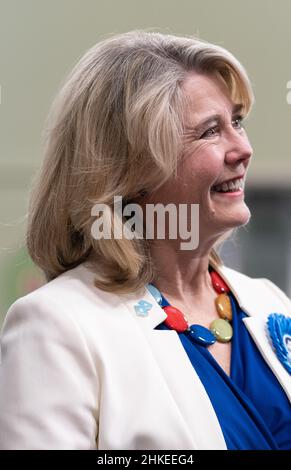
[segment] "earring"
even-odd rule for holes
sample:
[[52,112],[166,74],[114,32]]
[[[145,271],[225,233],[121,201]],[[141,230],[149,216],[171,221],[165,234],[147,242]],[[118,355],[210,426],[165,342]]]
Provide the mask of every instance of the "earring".
[[139,196],[143,197],[147,195],[148,193],[146,189],[141,189],[143,190],[140,190],[138,194],[139,194]]

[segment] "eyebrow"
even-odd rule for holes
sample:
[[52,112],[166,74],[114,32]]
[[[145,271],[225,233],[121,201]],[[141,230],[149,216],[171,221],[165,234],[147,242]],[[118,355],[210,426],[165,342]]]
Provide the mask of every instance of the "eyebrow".
[[[214,121],[220,121],[223,117],[219,114],[215,114],[206,118],[195,126],[196,127],[190,126],[185,126],[185,129],[186,133],[191,132],[197,134],[198,134],[211,123]],[[232,115],[234,115],[242,111],[243,107],[244,107],[243,104],[239,103],[234,105],[232,111]]]

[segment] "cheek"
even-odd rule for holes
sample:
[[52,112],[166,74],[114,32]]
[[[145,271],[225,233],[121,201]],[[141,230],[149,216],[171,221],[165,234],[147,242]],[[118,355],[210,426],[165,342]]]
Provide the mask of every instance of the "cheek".
[[209,182],[216,181],[218,175],[220,175],[223,170],[224,158],[224,154],[221,148],[217,144],[206,142],[201,142],[196,144],[184,154],[184,158],[182,166],[180,167],[181,173],[181,177],[185,180],[190,178],[199,181]]
[[208,191],[221,175],[223,168],[221,164],[219,159],[209,158],[209,155],[205,155],[205,158],[201,159],[195,161],[194,159],[188,160],[184,167],[183,172],[180,176],[181,180],[187,186],[191,185],[199,189],[202,193]]
[[197,142],[187,149],[189,150],[183,154],[183,158],[178,168],[178,177],[179,193],[181,200],[203,204],[209,201],[210,189],[217,181],[220,178],[223,171],[224,159],[222,149],[216,143],[202,142]]
[[180,201],[184,203],[195,203],[203,205],[209,200],[210,189],[213,184],[213,177],[208,168],[202,167],[198,168],[190,166],[185,169],[184,174],[180,176],[179,191],[178,189],[179,197]]

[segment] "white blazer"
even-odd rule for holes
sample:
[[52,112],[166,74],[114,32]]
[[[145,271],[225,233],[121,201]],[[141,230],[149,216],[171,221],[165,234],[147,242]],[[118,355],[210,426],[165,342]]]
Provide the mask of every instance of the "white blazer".
[[[2,359],[0,370],[0,449],[175,449],[226,449],[223,434],[209,398],[184,349],[176,332],[172,330],[154,330],[155,326],[164,321],[166,314],[145,287],[137,294],[119,295],[108,293],[96,288],[93,283],[94,273],[83,263],[29,294],[19,299],[10,307],[3,326],[1,339]],[[279,288],[266,279],[252,279],[226,267],[216,268],[233,291],[241,307],[248,315],[244,321],[258,348],[291,400],[291,378],[276,356],[266,334],[265,323],[268,314],[274,312],[291,315],[291,302]],[[153,304],[147,317],[137,315],[134,307],[141,299]]]

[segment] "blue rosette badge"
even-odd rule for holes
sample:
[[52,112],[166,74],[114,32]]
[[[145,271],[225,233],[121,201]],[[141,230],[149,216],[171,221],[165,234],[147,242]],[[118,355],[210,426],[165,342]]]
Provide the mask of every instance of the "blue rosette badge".
[[278,358],[286,370],[291,374],[291,317],[287,317],[281,314],[273,313],[268,316],[267,322],[267,326],[270,338],[271,338],[274,350]]

